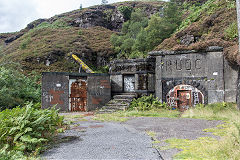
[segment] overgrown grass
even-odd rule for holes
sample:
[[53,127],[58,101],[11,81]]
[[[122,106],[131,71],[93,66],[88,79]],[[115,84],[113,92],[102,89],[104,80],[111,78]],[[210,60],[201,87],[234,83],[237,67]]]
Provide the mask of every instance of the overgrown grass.
[[176,118],[180,116],[180,112],[176,111],[176,110],[158,109],[151,109],[153,110],[145,111],[139,111],[135,110],[129,111],[122,111],[111,113],[102,114],[98,114],[93,118],[94,120],[105,121],[112,121],[123,122],[128,120],[132,117],[161,117]]
[[228,26],[225,31],[225,37],[231,40],[238,37],[238,26],[237,22],[234,22]]
[[215,12],[220,6],[214,1],[216,0],[209,0],[202,5],[198,6],[199,5],[194,5],[189,8],[189,13],[188,17],[183,20],[181,24],[177,30],[178,31],[180,31],[184,29],[188,26],[194,22],[198,21],[204,13],[205,14],[209,15]]
[[214,159],[218,160],[235,159],[239,159],[240,155],[240,114],[235,105],[231,103],[226,103],[218,103],[204,106],[200,105],[193,109],[187,111],[181,116],[184,118],[195,118],[211,120],[223,120],[225,123],[214,128],[207,129],[203,130],[207,132],[212,132],[215,136],[220,136],[219,140],[214,138],[204,137],[199,138],[195,140],[181,139],[169,139],[165,141],[171,145],[164,149],[175,148],[182,149],[183,151],[177,154],[174,158],[177,159]]

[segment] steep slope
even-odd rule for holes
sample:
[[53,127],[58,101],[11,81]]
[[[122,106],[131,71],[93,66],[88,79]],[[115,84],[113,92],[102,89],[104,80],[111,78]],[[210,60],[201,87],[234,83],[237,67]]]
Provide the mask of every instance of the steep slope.
[[69,55],[69,53],[75,53],[89,65],[95,69],[103,67],[108,63],[111,56],[114,56],[114,51],[110,41],[112,33],[120,31],[123,23],[128,20],[128,12],[139,8],[146,12],[149,17],[160,10],[158,9],[163,6],[164,2],[122,2],[109,5],[94,6],[80,10],[76,10],[49,18],[50,19],[40,19],[28,24],[26,28],[18,32],[12,33],[6,33],[0,34],[0,61],[1,65],[9,63],[19,63],[24,72],[30,72],[34,70],[38,72],[45,71],[78,71],[78,65]]
[[238,50],[238,42],[236,12],[235,0],[209,0],[199,7],[191,7],[187,10],[185,10],[185,18],[180,27],[178,31],[173,34],[170,38],[163,41],[159,46],[154,49],[157,50],[164,50],[162,49],[171,50],[198,50],[205,49],[209,46],[219,46],[224,47],[224,52],[228,60],[234,63],[240,60],[237,56]]

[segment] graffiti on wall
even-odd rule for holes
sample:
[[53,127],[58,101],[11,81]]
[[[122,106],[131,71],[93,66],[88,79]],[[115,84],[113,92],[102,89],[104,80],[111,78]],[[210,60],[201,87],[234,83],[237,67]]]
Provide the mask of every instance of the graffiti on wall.
[[60,90],[61,91],[51,90],[47,92],[43,92],[43,96],[46,102],[52,104],[50,105],[59,104],[64,104],[64,100],[63,102],[60,97],[61,97],[61,95],[65,92]]
[[134,92],[135,88],[135,79],[134,75],[125,75],[124,78],[124,91],[129,92]]
[[202,59],[190,59],[184,58],[186,59],[179,59],[171,60],[169,59],[163,62],[162,63],[165,69],[165,71],[169,72],[176,71],[192,71],[190,70],[195,69],[199,70],[202,69],[202,63],[203,63]]
[[191,107],[193,107],[200,103],[204,104],[204,96],[201,91],[194,87],[190,85],[180,85],[176,86],[168,92],[167,97],[167,104],[173,108],[177,108],[181,110],[186,110],[190,108]]

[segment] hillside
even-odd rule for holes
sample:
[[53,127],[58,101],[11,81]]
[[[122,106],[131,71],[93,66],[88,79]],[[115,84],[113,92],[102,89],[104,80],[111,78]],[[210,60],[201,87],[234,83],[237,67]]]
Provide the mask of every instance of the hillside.
[[20,64],[21,69],[25,72],[29,72],[34,71],[38,72],[47,71],[78,71],[79,66],[69,55],[69,53],[75,53],[94,69],[100,69],[106,65],[109,61],[110,57],[114,56],[115,53],[110,42],[111,35],[120,31],[123,23],[129,19],[128,15],[120,8],[130,8],[131,10],[142,9],[149,17],[160,10],[158,9],[163,6],[164,2],[121,2],[109,5],[102,5],[76,10],[49,18],[50,19],[40,19],[28,24],[26,28],[14,33],[4,33],[0,34],[0,63],[3,64],[14,63]]
[[209,0],[201,6],[196,7],[192,6],[184,10],[185,14],[185,18],[179,28],[170,38],[166,39],[158,46],[153,50],[200,50],[205,49],[209,46],[219,46],[224,47],[224,54],[228,60],[234,63],[239,62],[238,51],[238,42],[237,19],[237,15],[236,11],[235,0]]
[[[164,25],[161,17],[151,16],[155,14],[161,15],[161,12],[166,5],[166,2],[143,2],[137,1],[123,2],[107,5],[102,5],[76,10],[46,19],[39,19],[27,25],[27,27],[18,32],[0,34],[0,65],[11,64],[16,65],[26,73],[34,71],[38,72],[47,71],[66,71],[71,72],[78,71],[79,65],[70,57],[70,53],[75,53],[91,67],[95,70],[100,71],[104,70],[111,59],[116,58],[136,58],[140,55],[138,51],[133,53],[127,52],[133,48],[130,42],[134,41],[138,42],[137,38],[139,38],[139,43],[138,48],[143,49],[144,55],[153,47],[157,50],[184,50],[188,49],[201,50],[209,46],[215,45],[224,47],[224,53],[229,61],[235,63],[240,61],[240,57],[237,56],[238,46],[235,0],[196,0],[192,1],[186,0],[175,0],[179,6],[182,17],[180,24],[177,28],[170,37],[168,35],[163,38],[159,38],[157,34],[164,34],[165,31],[160,32],[158,27],[163,28],[171,27],[171,21],[168,22],[168,27]],[[149,20],[147,25],[137,24],[137,20],[133,23],[133,28],[131,32],[135,32],[134,27],[135,24],[144,26],[141,30],[141,35],[129,34],[124,35],[122,28],[130,19],[132,11],[141,10]],[[116,36],[117,43],[125,44],[125,51],[121,50],[119,46],[114,46],[110,39],[114,32]],[[149,29],[154,38],[146,39],[144,36]],[[126,43],[122,43],[125,37]],[[133,36],[129,40],[129,35]],[[152,47],[144,46],[146,44]],[[131,21],[127,26],[131,25]],[[143,24],[145,23],[143,18]]]

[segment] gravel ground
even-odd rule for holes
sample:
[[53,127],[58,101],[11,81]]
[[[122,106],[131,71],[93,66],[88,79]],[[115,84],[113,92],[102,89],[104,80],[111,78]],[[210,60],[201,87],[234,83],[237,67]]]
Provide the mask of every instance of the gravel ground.
[[[139,117],[130,120],[124,123],[126,124],[133,127],[137,130],[141,132],[146,131],[153,131],[156,133],[156,137],[159,141],[163,141],[170,138],[187,139],[192,139],[190,140],[196,139],[199,137],[209,137],[220,138],[215,136],[208,132],[204,132],[203,130],[207,128],[212,128],[218,125],[222,124],[222,122],[220,121],[211,121],[199,119],[182,118],[178,119],[168,118],[162,118],[154,117],[156,118],[148,117]],[[175,149],[170,149],[168,150],[159,150],[160,154],[164,160],[168,160],[173,159],[171,158],[181,150]],[[164,142],[163,142],[157,145],[161,146],[164,146],[169,145]]]
[[[79,122],[80,125],[70,130],[68,130],[63,134],[61,134],[62,137],[66,136],[75,137],[77,139],[68,143],[64,143],[59,146],[52,149],[42,155],[42,159],[62,159],[66,160],[89,159],[133,159],[139,160],[144,159],[160,159],[158,153],[156,149],[152,148],[151,142],[151,138],[144,133],[145,132],[140,132],[131,127],[122,124],[101,122],[87,121]],[[83,131],[86,130],[86,132]]]
[[[194,139],[205,136],[215,137],[210,133],[201,131],[204,129],[215,127],[223,122],[217,121],[212,121],[196,119],[180,119],[149,117],[145,117],[133,118],[126,122],[122,123],[102,122],[98,122],[90,120],[90,116],[87,121],[81,121],[74,124],[71,129],[59,135],[62,138],[68,138],[73,140],[68,142],[59,144],[59,146],[55,147],[44,153],[41,157],[48,160],[52,159],[56,160],[60,159],[69,160],[92,159],[134,159],[138,160],[145,159],[149,160],[152,159],[159,159],[170,160],[180,150],[176,149],[171,149],[163,151],[152,148],[152,140],[146,133],[146,131],[152,131],[156,132],[156,138],[161,141],[169,138]],[[162,146],[167,145],[164,141],[158,145]]]

